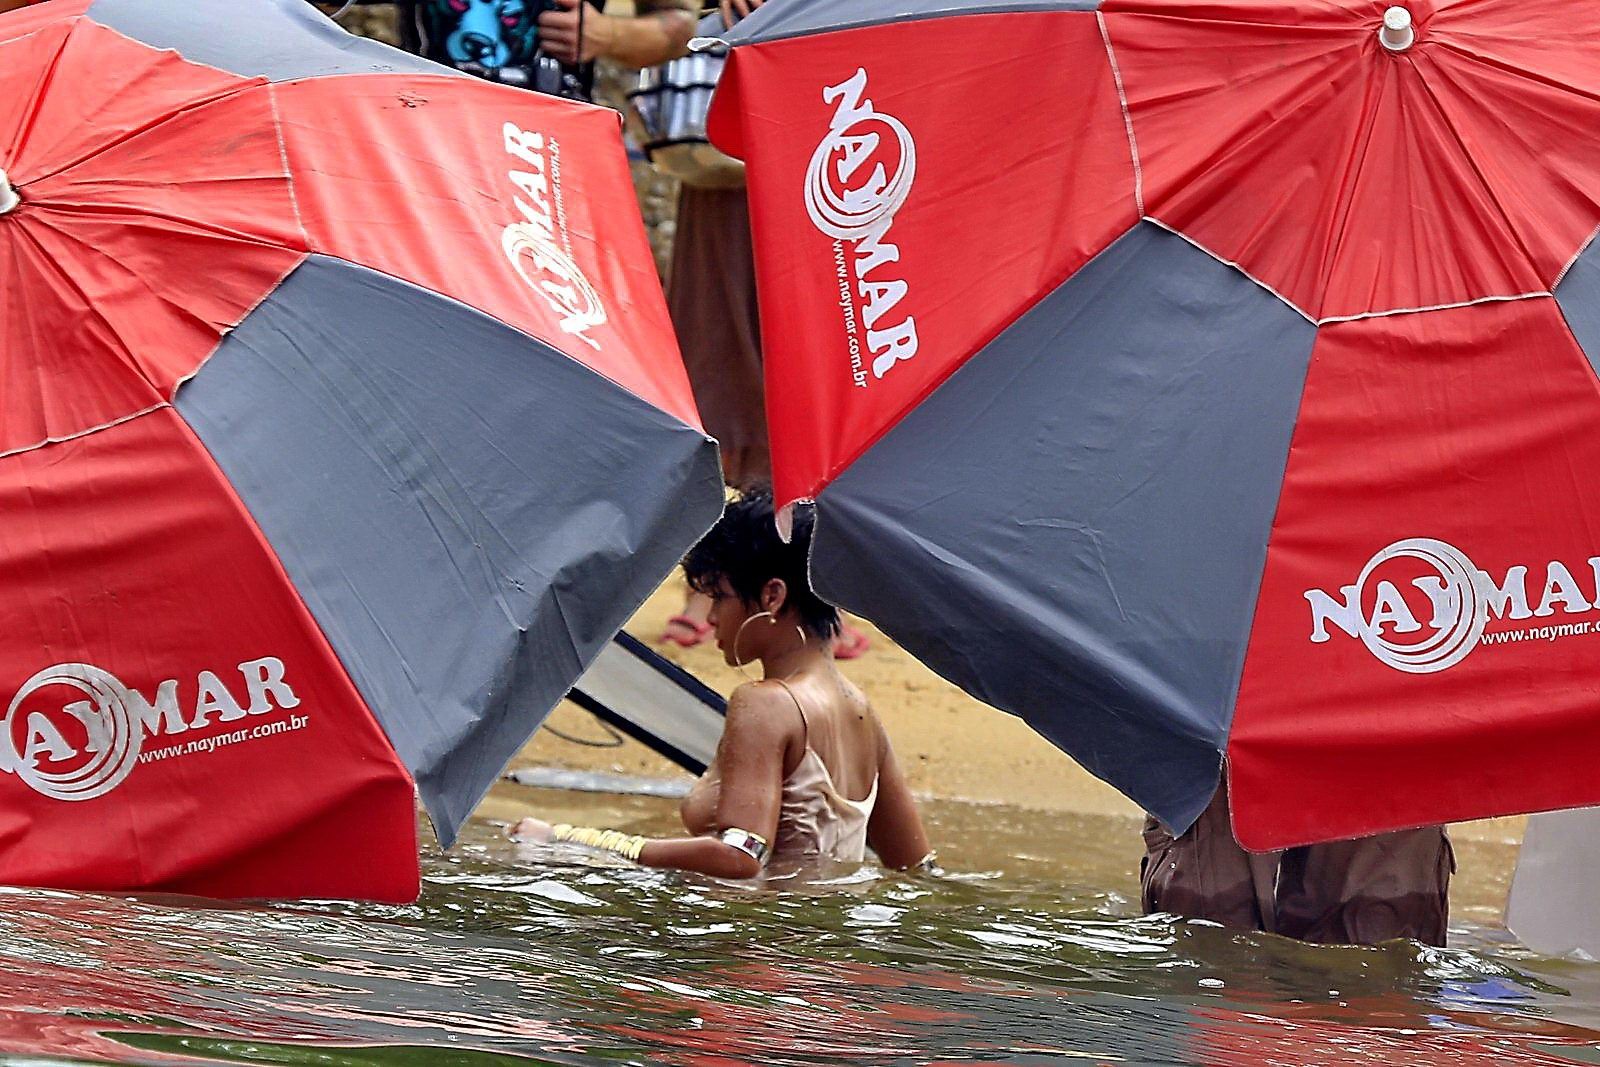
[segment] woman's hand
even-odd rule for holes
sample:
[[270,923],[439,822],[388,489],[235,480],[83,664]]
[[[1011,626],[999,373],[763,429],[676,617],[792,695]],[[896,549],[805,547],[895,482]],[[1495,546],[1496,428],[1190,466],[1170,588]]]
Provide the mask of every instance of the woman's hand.
[[520,843],[547,843],[553,838],[553,830],[552,825],[533,817],[526,817],[513,826],[508,832],[509,836]]
[[725,27],[731,29],[736,22],[745,17],[763,4],[765,0],[720,0],[720,9]]
[[555,0],[558,8],[539,15],[540,50],[563,63],[586,63],[602,56],[636,69],[656,65],[686,54],[697,23],[688,11],[676,9],[642,13],[636,17],[609,16],[590,6],[584,11],[585,0]]
[[539,46],[542,51],[565,63],[586,63],[599,56],[612,54],[618,30],[616,19],[597,10],[579,11],[586,0],[556,0],[557,9],[544,12],[538,18]]

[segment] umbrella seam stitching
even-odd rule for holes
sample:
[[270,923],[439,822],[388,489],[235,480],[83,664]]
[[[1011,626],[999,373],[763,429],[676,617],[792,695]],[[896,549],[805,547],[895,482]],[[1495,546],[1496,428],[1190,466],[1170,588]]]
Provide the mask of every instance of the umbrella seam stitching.
[[926,12],[906,12],[880,17],[869,17],[819,26],[783,29],[763,36],[758,29],[756,35],[740,39],[731,39],[739,27],[713,38],[731,49],[833,34],[848,31],[886,26],[901,26],[908,23],[931,22],[1000,14],[1065,13],[1088,13],[1088,9],[1073,7],[1068,0],[1059,5],[1026,3],[1021,0],[1010,0],[988,7],[965,9],[956,7]]
[[1180,238],[1219,262],[1238,271],[1251,281],[1287,305],[1303,318],[1314,325],[1321,325],[1316,319],[1279,291],[1246,269],[1242,265],[1219,254],[1180,230],[1152,216],[1144,215],[1142,219]]
[[52,445],[71,441],[104,431],[172,406],[169,401],[162,401],[146,408],[91,427],[58,437],[48,437],[36,443],[0,452],[0,459],[5,459],[20,455]]
[[1570,271],[1585,254],[1600,236],[1600,226],[1597,226],[1563,267],[1551,284],[1552,296],[1554,290],[1560,286]]
[[[1268,284],[1236,262],[1224,257],[1180,230],[1152,216],[1145,215],[1142,219],[1182,239],[1219,262],[1238,271],[1250,280],[1285,303],[1309,322],[1319,327],[1332,324],[1408,314],[1416,314],[1456,309],[1494,302],[1511,302],[1554,297],[1553,289],[1513,294],[1492,294],[1468,300],[1434,305],[1385,309],[1349,315],[1315,318]],[[1598,228],[1579,253],[1562,273],[1562,277],[1600,235]]]
[[86,13],[83,17],[87,19],[94,25],[110,32],[129,42],[157,52],[171,53],[185,63],[237,79],[243,79],[247,84],[237,91],[250,87],[250,84],[272,84],[265,76],[244,75],[215,64],[192,58],[176,47],[169,46],[165,47],[152,45],[145,41],[130,35],[119,28],[96,20],[93,15]]
[[[24,151],[32,138],[40,109],[63,58],[84,16],[80,15],[67,19],[67,29],[54,55],[43,70],[35,89],[35,94],[21,115],[21,124],[17,133],[18,141],[9,147],[14,164],[21,161]],[[7,40],[7,44],[17,43],[46,33],[52,27],[48,24],[29,33]]]
[[153,50],[159,55],[171,54],[181,62],[223,75],[239,83],[216,95],[189,102],[172,115],[152,125],[126,133],[110,143],[94,149],[87,155],[70,161],[52,170],[30,178],[30,183],[54,178],[78,167],[99,155],[116,148],[155,129],[176,117],[232,99],[260,84],[271,84],[263,78],[250,78],[216,66],[191,60],[175,48],[158,48],[95,20],[87,14],[71,20],[75,22],[85,21],[141,48]]
[[1134,192],[1136,208],[1142,217],[1145,213],[1142,173],[1142,167],[1133,122],[1124,84],[1106,22],[1102,11],[1096,10],[1096,18],[1106,50],[1118,97],[1128,140],[1134,176]]
[[217,342],[192,370],[175,381],[169,395],[169,403],[175,404],[179,391],[202,372],[217,355],[230,335],[265,303],[274,296],[291,275],[315,255],[311,248],[310,236],[301,213],[293,174],[290,167],[278,107],[275,83],[268,83],[266,88],[275,136],[279,147],[280,160],[298,232],[303,248],[286,250],[298,252],[298,258],[247,308],[239,315],[237,321],[219,332]]
[[1124,122],[1134,174],[1135,200],[1141,218],[1183,239],[1220,262],[1237,270],[1253,282],[1280,299],[1315,326],[1393,316],[1456,309],[1492,302],[1507,302],[1551,297],[1574,265],[1600,237],[1600,227],[1596,227],[1551,282],[1548,290],[1511,294],[1495,294],[1443,304],[1396,308],[1337,316],[1315,317],[1246,269],[1240,263],[1226,258],[1177,229],[1146,213],[1143,189],[1142,166],[1127,94],[1103,10],[1096,10],[1095,14],[1107,54]]
[[1464,301],[1417,307],[1398,308],[1341,316],[1332,316],[1315,321],[1319,326],[1329,324],[1357,321],[1369,319],[1456,309],[1494,302],[1511,302],[1552,297],[1554,293],[1547,290],[1513,294],[1493,294]]
[[297,228],[303,244],[309,249],[310,245],[310,238],[300,206],[297,188],[289,158],[281,115],[279,110],[276,84],[269,84],[267,88],[268,103],[285,182],[287,186]]
[[663,416],[709,440],[714,440],[704,429],[693,425],[632,387],[601,371],[560,346],[557,342],[511,322],[464,299],[449,295],[401,275],[337,255],[312,249],[302,258],[302,264],[313,259],[338,263],[385,278],[400,285],[423,292],[429,296],[469,310],[556,352],[612,386],[635,398]]
[[237,321],[219,331],[216,343],[191,371],[183,375],[173,383],[169,397],[169,403],[175,404],[179,391],[202,372],[218,354],[230,336],[265,303],[275,295],[287,280],[316,254],[307,251],[299,253],[299,258],[292,264],[247,308],[240,314]]

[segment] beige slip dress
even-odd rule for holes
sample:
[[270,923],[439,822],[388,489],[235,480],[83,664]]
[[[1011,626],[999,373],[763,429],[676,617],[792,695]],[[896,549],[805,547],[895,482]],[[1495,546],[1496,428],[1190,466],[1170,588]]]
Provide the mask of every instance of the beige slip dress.
[[[838,790],[827,767],[809,741],[809,726],[803,706],[788,684],[774,678],[789,693],[800,716],[805,739],[804,755],[783,781],[777,830],[768,863],[789,863],[799,860],[820,859],[857,864],[864,859],[867,842],[867,827],[879,791],[876,774],[869,794],[861,801],[853,801]],[[715,817],[720,788],[720,770],[714,762],[696,783],[681,805],[686,827],[693,833],[709,833],[715,831]]]

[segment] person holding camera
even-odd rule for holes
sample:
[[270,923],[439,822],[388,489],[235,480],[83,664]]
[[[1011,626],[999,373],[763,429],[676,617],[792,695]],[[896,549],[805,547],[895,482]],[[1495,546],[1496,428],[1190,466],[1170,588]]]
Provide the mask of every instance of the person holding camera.
[[492,81],[585,101],[592,96],[595,59],[605,57],[634,68],[653,66],[686,53],[699,5],[693,0],[637,0],[635,16],[613,15],[602,11],[604,0],[399,0],[402,46],[431,60]]

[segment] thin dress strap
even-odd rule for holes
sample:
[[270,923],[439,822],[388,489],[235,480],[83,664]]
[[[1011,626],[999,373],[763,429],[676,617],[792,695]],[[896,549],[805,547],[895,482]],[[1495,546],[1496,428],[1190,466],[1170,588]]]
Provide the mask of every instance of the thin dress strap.
[[802,722],[804,748],[809,748],[809,739],[808,724],[803,707],[798,697],[788,683],[781,679],[770,679],[781,686],[794,702]]

